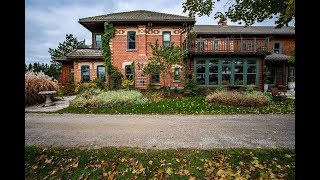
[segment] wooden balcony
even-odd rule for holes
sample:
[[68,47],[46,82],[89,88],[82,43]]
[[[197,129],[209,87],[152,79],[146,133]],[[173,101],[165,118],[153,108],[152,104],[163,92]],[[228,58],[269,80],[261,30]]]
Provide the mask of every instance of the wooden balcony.
[[267,38],[199,38],[195,40],[192,40],[186,39],[183,46],[185,51],[190,54],[269,54],[269,39]]

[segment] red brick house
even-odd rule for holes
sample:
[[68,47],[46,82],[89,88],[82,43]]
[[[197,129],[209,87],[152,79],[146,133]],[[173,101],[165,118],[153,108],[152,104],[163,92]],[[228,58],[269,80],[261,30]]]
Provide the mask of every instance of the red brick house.
[[[80,19],[79,23],[89,30],[92,34],[92,46],[88,49],[75,49],[65,57],[56,58],[55,60],[62,63],[62,71],[60,82],[67,82],[71,81],[77,83],[83,80],[92,80],[105,74],[103,57],[101,47],[101,42],[103,31],[103,25],[105,21],[110,21],[116,29],[115,36],[110,43],[112,55],[112,65],[121,72],[126,79],[130,79],[134,78],[136,88],[147,88],[150,83],[157,86],[162,86],[164,85],[161,75],[147,76],[143,74],[143,68],[147,62],[152,53],[149,43],[155,43],[157,38],[162,46],[172,43],[180,46],[188,55],[187,59],[182,60],[183,68],[174,70],[175,75],[169,75],[168,79],[171,86],[183,87],[184,77],[184,71],[193,72],[189,75],[196,78],[202,87],[216,87],[228,85],[237,86],[244,86],[250,84],[255,84],[259,89],[263,89],[263,67],[266,66],[270,67],[272,74],[269,79],[272,84],[278,83],[286,85],[288,77],[288,73],[292,70],[287,61],[291,51],[294,49],[294,37],[295,33],[293,27],[287,27],[280,29],[274,29],[274,27],[254,26],[244,28],[240,26],[227,26],[226,24],[214,25],[195,25],[195,19],[183,16],[142,10],[137,10],[90,17]],[[186,36],[190,30],[196,31],[197,36],[194,40]],[[131,65],[134,61],[135,66],[134,73]]]

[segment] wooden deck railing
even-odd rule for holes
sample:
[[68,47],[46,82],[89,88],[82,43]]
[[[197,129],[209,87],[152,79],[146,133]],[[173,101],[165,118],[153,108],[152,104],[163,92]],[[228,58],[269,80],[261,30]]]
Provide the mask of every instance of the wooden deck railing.
[[194,53],[224,53],[228,52],[233,53],[250,53],[265,52],[269,52],[269,48],[268,46],[269,42],[269,38],[197,38],[199,39],[193,40],[186,39],[184,43],[184,50],[191,54]]

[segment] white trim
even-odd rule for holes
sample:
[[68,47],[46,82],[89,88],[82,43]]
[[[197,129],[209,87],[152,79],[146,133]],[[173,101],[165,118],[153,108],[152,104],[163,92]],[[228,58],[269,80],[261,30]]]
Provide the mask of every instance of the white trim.
[[125,69],[126,64],[127,65],[131,65],[132,63],[133,62],[125,61],[127,62],[123,62],[122,65],[122,69]]
[[94,62],[94,69],[97,69],[97,66],[102,65],[104,66],[104,63],[102,62]]
[[92,68],[92,63],[88,62],[82,62],[78,63],[78,69],[81,70],[81,66],[85,66],[86,65],[90,67],[91,70]]

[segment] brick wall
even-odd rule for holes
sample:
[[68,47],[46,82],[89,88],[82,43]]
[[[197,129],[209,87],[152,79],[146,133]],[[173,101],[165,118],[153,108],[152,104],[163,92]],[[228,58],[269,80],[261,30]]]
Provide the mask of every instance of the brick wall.
[[72,62],[63,62],[61,66],[61,74],[59,78],[58,79],[59,83],[64,83],[69,82],[70,78],[70,69],[72,66]]
[[[139,25],[137,26],[115,26],[116,32],[115,36],[112,40],[111,47],[113,63],[114,67],[117,68],[125,77],[125,66],[133,62],[148,63],[148,58],[152,56],[152,50],[148,44],[154,44],[157,38],[159,43],[162,47],[162,31],[171,31],[171,41],[176,45],[180,45],[180,34],[182,31],[181,27],[177,26],[154,26],[149,31],[145,25]],[[127,31],[136,31],[136,50],[127,50]],[[174,86],[173,79],[172,75],[168,75],[168,81],[172,87]],[[160,81],[162,86],[164,85],[164,81],[160,75]],[[177,84],[181,87],[182,83]],[[181,73],[181,77],[183,77],[183,73]]]
[[104,65],[104,63],[102,59],[100,60],[75,60],[73,65],[74,69],[74,81],[75,83],[79,83],[81,80],[81,66],[85,66],[86,65],[90,67],[90,80],[93,80],[97,78],[97,66],[100,65]]
[[273,50],[274,43],[279,42],[281,43],[282,50],[282,54],[290,55],[291,51],[295,49],[295,39],[271,39],[269,45],[269,49],[272,54]]

